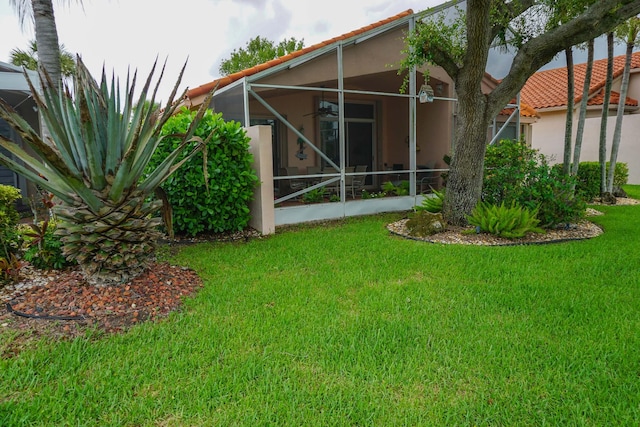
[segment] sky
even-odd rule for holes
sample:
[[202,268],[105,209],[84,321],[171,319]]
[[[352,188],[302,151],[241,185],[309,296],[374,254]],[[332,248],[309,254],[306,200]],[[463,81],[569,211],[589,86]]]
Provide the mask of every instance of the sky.
[[[234,49],[245,47],[249,39],[260,36],[276,42],[292,37],[304,40],[306,47],[411,9],[417,12],[442,3],[442,0],[327,0],[318,1],[298,0],[188,0],[179,2],[164,0],[84,0],[80,6],[78,2],[54,0],[54,11],[60,43],[71,53],[79,53],[94,77],[100,77],[103,67],[109,77],[114,74],[124,82],[128,70],[137,70],[139,77],[147,77],[156,58],[162,63],[167,61],[159,97],[165,101],[176,82],[181,68],[187,62],[179,93],[187,87],[194,88],[220,77],[218,70],[221,60],[228,58]],[[27,25],[22,29],[17,15],[8,0],[0,0],[0,62],[10,62],[10,53],[15,47],[27,51],[29,41],[35,39],[34,25]]]
[[[276,42],[292,37],[305,40],[305,47],[321,42],[411,9],[416,12],[441,4],[444,0],[222,0],[187,0],[180,2],[164,0],[102,0],[66,1],[54,0],[54,10],[60,43],[71,53],[80,55],[94,77],[99,77],[104,67],[108,77],[114,75],[124,81],[129,70],[138,72],[139,79],[147,77],[156,58],[161,66],[166,59],[166,66],[159,93],[159,99],[165,102],[177,80],[181,68],[186,63],[185,73],[179,88],[179,94],[186,88],[194,88],[220,77],[218,70],[222,60],[228,58],[234,49],[245,47],[249,39],[260,36]],[[16,13],[8,0],[0,0],[0,62],[10,62],[10,51],[16,48],[27,50],[29,41],[35,39],[34,26],[28,23],[22,28]],[[487,70],[496,78],[502,78],[508,69],[509,61],[489,61],[492,68]],[[564,66],[564,55],[560,56],[546,67]],[[605,44],[600,43],[595,58],[606,57]],[[585,62],[578,51],[576,63]]]

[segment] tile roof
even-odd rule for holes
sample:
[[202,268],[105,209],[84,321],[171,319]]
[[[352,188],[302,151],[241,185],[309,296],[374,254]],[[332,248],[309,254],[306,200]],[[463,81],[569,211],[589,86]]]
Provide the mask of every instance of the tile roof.
[[187,93],[187,98],[194,98],[205,94],[211,91],[217,85],[219,89],[245,77],[252,75],[303,55],[334,43],[338,41],[347,39],[364,33],[413,14],[412,8],[388,18],[333,38],[313,45],[258,65],[220,78],[190,90]]
[[[521,101],[520,104],[520,117],[528,117],[535,118],[539,117],[536,110],[525,102]],[[504,108],[500,113],[500,115],[509,115],[513,112],[513,108]],[[515,103],[515,99],[511,102]]]
[[[565,67],[536,72],[531,76],[521,91],[521,99],[536,109],[540,109],[567,106],[567,71]],[[605,84],[606,77],[607,59],[603,59],[594,61],[589,93],[590,95],[589,105],[602,105],[602,96],[597,96]],[[574,64],[575,86],[575,104],[580,103],[582,96],[582,91],[586,70],[586,63]],[[614,79],[622,75],[624,67],[625,55],[621,55],[614,58]],[[640,52],[635,52],[632,56],[631,69],[640,68]],[[639,102],[627,97],[627,105],[637,106]],[[619,94],[612,94],[611,102],[618,102],[613,99],[619,99]]]
[[[604,105],[604,88],[602,88],[588,100],[588,106],[597,105]],[[620,93],[615,91],[611,91],[610,104],[618,104],[620,97]],[[626,96],[625,105],[630,106],[638,106],[638,100],[628,97]]]

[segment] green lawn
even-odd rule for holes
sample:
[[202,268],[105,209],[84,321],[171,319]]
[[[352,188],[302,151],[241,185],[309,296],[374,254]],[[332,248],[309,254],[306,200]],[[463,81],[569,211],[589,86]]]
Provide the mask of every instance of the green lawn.
[[[0,425],[175,426],[548,426],[564,425],[615,426],[639,425],[640,409],[640,206],[597,207],[607,214],[592,218],[607,231],[596,239],[535,246],[486,247],[434,245],[390,236],[384,226],[400,217],[394,214],[352,219],[325,226],[301,226],[249,243],[206,244],[185,248],[174,260],[197,270],[207,282],[202,292],[186,302],[185,309],[159,324],[144,324],[123,335],[63,342],[41,342],[12,359],[0,360]],[[627,186],[628,193],[640,199],[640,186]],[[0,331],[0,339],[6,342],[12,337]]]

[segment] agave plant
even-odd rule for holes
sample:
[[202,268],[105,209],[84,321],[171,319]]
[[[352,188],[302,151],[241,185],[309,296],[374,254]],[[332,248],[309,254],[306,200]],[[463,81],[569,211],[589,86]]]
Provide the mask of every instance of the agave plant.
[[[78,57],[73,96],[67,88],[57,90],[52,84],[44,85],[40,94],[27,76],[31,91],[50,135],[45,140],[20,116],[8,105],[0,100],[0,114],[20,135],[37,156],[32,155],[10,140],[0,137],[0,145],[10,151],[15,158],[0,154],[0,162],[56,196],[54,211],[58,219],[58,233],[61,237],[65,257],[78,263],[89,280],[108,284],[125,283],[143,271],[154,256],[160,220],[152,215],[161,208],[162,202],[152,197],[155,189],[190,157],[177,162],[178,154],[189,149],[191,156],[204,147],[207,142],[192,135],[210,100],[205,101],[187,132],[181,136],[181,145],[149,175],[144,174],[145,167],[161,140],[160,129],[178,106],[174,101],[186,64],[182,69],[164,109],[156,112],[148,105],[153,105],[164,71],[164,66],[152,92],[150,104],[146,102],[157,65],[154,65],[140,93],[138,102],[133,102],[137,72],[127,77],[126,86],[121,96],[119,80],[112,76],[109,84],[103,69],[100,85],[91,75],[82,60]],[[48,81],[47,76],[41,73],[40,78]]]

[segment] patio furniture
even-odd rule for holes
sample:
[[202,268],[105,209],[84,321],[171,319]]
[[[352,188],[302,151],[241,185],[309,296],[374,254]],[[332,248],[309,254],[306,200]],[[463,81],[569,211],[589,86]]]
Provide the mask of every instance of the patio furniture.
[[[318,175],[322,174],[322,168],[319,166],[311,166],[307,167],[307,174],[310,175]],[[307,179],[311,185],[315,185],[321,181],[321,177],[311,177]]]
[[[364,188],[366,179],[366,175],[355,175],[352,176],[350,188],[351,190],[352,198],[355,199],[359,190],[361,192]],[[357,165],[355,168],[355,173],[366,173],[368,166],[366,165]]]
[[[307,185],[306,181],[302,178],[295,178],[291,179],[287,179],[282,181],[284,185],[285,190],[290,190],[283,193],[287,194],[298,191],[306,187]],[[284,167],[280,169],[281,176],[296,176],[300,175],[298,168],[289,166],[290,167]]]
[[[328,175],[321,178],[321,182],[325,182],[335,178],[335,176],[328,176],[330,175],[334,175],[339,173],[339,171],[333,167],[329,166],[326,166],[323,171],[323,174]],[[338,193],[339,191],[340,179],[332,182],[324,186],[325,190],[329,193]]]
[[420,191],[420,195],[427,191],[436,186],[438,178],[433,170],[435,166],[435,161],[430,161],[423,165],[418,165],[417,168],[419,170],[428,170],[426,171],[417,173],[417,181],[419,185]]

